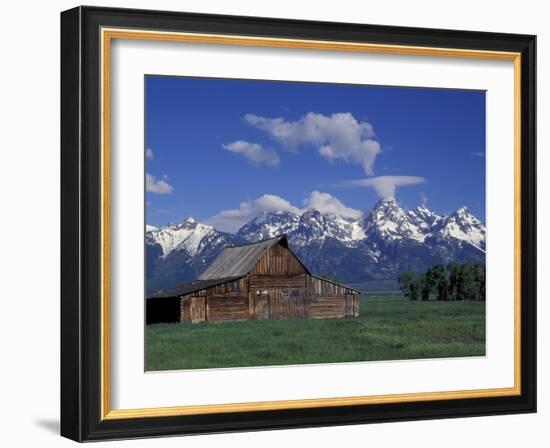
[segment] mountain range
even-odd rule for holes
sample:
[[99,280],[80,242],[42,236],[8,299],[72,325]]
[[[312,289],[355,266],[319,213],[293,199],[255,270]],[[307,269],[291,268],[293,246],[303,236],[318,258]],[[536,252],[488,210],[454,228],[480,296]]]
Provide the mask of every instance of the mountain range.
[[147,288],[148,292],[170,287],[195,279],[226,246],[253,242],[286,233],[291,248],[311,271],[318,274],[328,274],[342,282],[356,284],[376,280],[395,279],[399,273],[405,270],[423,270],[434,264],[452,261],[462,262],[485,263],[486,226],[464,206],[449,215],[438,215],[423,205],[411,210],[402,209],[395,199],[380,201],[360,219],[351,219],[332,214],[324,214],[314,209],[309,209],[300,214],[289,212],[266,212],[248,222],[234,234],[218,231],[213,226],[188,218],[184,222],[158,228],[153,226],[146,226],[146,244]]

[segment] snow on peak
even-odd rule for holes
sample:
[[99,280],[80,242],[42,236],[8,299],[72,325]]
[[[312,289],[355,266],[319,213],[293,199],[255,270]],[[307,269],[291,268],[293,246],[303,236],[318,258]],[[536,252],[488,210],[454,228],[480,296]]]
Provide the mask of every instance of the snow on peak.
[[[334,239],[349,247],[355,247],[369,240],[410,240],[422,243],[428,238],[437,235],[447,238],[465,240],[479,247],[484,247],[485,230],[482,224],[465,208],[461,208],[449,216],[441,216],[428,209],[424,204],[410,210],[402,209],[395,198],[387,198],[378,201],[364,219],[345,218],[333,213],[322,213],[314,208],[304,209],[300,215],[289,212],[265,212],[250,221],[239,230],[238,235],[250,241],[256,241],[286,233],[293,245],[302,247],[315,243],[322,243],[328,238]],[[442,230],[446,225],[450,228],[442,234]],[[462,231],[450,231],[453,226]]]
[[427,232],[442,218],[430,210],[423,204],[408,212],[411,218],[413,223],[419,227],[423,232]]
[[333,238],[347,245],[353,245],[364,238],[364,233],[362,227],[362,221],[345,218],[333,213],[323,213],[313,208],[308,208],[299,215],[291,212],[265,212],[248,222],[238,231],[238,235],[250,241],[257,241],[285,233],[294,246],[305,246],[314,242],[322,242],[327,238]]
[[469,210],[466,206],[463,206],[456,210],[451,216],[455,217],[455,219],[471,225],[476,225],[481,224],[481,220],[480,222]]
[[[324,213],[312,208],[303,210],[301,214],[285,211],[264,212],[241,227],[235,235],[249,241],[257,241],[283,234],[287,235],[292,245],[296,247],[304,247],[317,244],[323,245],[327,239],[335,240],[348,247],[378,246],[381,242],[410,241],[415,243],[438,242],[437,244],[461,244],[465,242],[483,251],[485,247],[486,230],[484,225],[465,207],[458,208],[452,215],[441,216],[428,209],[424,204],[410,210],[402,208],[394,198],[378,201],[372,210],[363,219],[354,219],[331,213]],[[203,224],[190,217],[178,224],[172,224],[159,228],[147,225],[146,232],[147,243],[161,245],[163,258],[175,250],[184,250],[191,255],[197,254],[218,232],[211,225]]]
[[433,235],[440,238],[452,238],[464,241],[481,250],[485,250],[486,229],[485,225],[470,212],[464,205],[458,209],[452,214],[441,219],[437,228]]
[[257,241],[274,237],[281,234],[290,234],[297,226],[301,217],[291,212],[276,211],[278,212],[264,212],[244,225],[236,234],[250,241]]
[[388,200],[380,200],[375,206],[365,220],[365,228],[367,232],[367,238],[369,235],[386,240],[393,240],[410,239],[422,242],[425,237],[426,229],[420,228],[418,224],[411,214],[399,206],[396,199],[392,198]]
[[423,204],[418,206],[410,212],[418,216],[426,218],[438,217],[440,216],[436,214],[430,210]]
[[199,223],[193,218],[189,217],[179,224],[171,223],[164,227],[155,229],[147,232],[146,239],[149,244],[157,244],[161,246],[163,255],[165,257],[175,250],[186,250],[190,255],[194,255],[198,252],[200,244],[204,237],[216,232],[214,228],[210,225]]

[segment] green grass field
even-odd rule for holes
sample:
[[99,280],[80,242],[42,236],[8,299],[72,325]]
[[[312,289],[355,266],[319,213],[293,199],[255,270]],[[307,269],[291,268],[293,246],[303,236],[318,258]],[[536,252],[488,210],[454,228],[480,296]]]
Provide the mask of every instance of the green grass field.
[[409,301],[400,296],[384,295],[361,300],[361,314],[359,318],[317,320],[278,321],[274,320],[216,323],[186,324],[182,323],[149,325],[146,329],[146,370],[166,370],[298,364],[436,358],[447,357],[481,356],[485,355],[485,302],[417,302]]

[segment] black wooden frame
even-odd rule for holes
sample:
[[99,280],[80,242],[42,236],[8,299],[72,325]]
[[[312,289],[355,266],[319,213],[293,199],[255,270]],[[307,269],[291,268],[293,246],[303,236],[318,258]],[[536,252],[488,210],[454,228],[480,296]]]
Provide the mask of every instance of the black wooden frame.
[[[536,156],[535,152],[536,124],[536,36],[320,22],[89,7],[79,7],[61,13],[61,366],[61,435],[78,441],[288,428],[532,412],[536,412]],[[521,395],[515,396],[331,407],[304,409],[113,420],[100,420],[100,355],[100,104],[100,27],[117,27],[154,30],[373,43],[517,52],[521,52],[521,229]]]

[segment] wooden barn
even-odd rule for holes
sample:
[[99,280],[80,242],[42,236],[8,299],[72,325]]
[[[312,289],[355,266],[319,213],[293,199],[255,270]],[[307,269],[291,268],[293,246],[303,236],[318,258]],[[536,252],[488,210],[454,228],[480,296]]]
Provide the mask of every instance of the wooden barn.
[[359,291],[355,289],[312,274],[289,248],[287,239],[285,235],[253,243],[225,248],[204,272],[194,281],[169,290],[161,290],[147,298],[147,323],[184,321],[190,323],[274,319],[313,319],[355,317],[359,315]]

